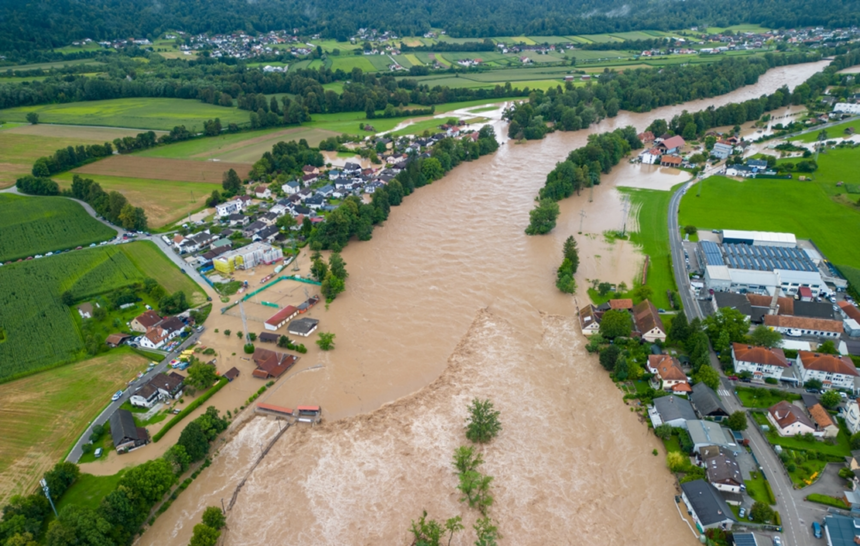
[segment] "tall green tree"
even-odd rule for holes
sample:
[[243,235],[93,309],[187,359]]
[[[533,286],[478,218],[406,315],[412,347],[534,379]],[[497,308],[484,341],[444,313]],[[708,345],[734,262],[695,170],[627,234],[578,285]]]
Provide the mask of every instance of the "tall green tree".
[[222,187],[227,194],[231,195],[235,195],[239,193],[242,185],[242,182],[235,170],[231,168],[231,169],[224,173],[222,181]]
[[555,228],[557,218],[560,212],[558,204],[549,199],[542,199],[536,204],[535,208],[530,211],[530,223],[525,232],[529,235],[542,235],[548,233]]
[[469,414],[466,424],[466,437],[470,440],[477,443],[486,443],[490,441],[498,435],[502,428],[499,418],[500,412],[495,409],[493,404],[489,399],[483,400],[476,398],[472,400],[469,409]]
[[563,251],[564,258],[570,262],[570,267],[571,273],[575,274],[578,269],[579,261],[577,244],[573,236],[569,236],[564,242]]
[[605,312],[600,324],[600,333],[604,338],[613,339],[617,337],[629,337],[632,331],[632,319],[629,313],[623,310],[613,309]]
[[778,347],[782,341],[782,337],[780,333],[762,324],[757,326],[749,335],[749,339],[750,343],[756,346],[771,348]]

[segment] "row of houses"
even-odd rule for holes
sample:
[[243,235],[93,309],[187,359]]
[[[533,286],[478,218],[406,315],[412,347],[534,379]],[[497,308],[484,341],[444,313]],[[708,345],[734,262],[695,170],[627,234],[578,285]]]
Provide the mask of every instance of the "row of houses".
[[856,392],[859,374],[850,357],[800,350],[794,360],[788,359],[781,348],[769,348],[738,343],[734,343],[731,349],[734,368],[737,373],[746,372],[752,374],[752,381],[761,383],[768,379],[780,380],[803,384],[811,380],[821,381],[824,390],[835,389]]
[[137,338],[137,343],[142,347],[149,349],[161,349],[169,342],[180,335],[187,325],[183,320],[175,316],[163,318],[157,314],[154,310],[148,310],[133,319],[128,326],[134,331],[143,334]]
[[580,309],[578,313],[581,327],[583,334],[589,336],[600,331],[600,323],[605,312],[611,310],[624,310],[631,314],[634,326],[633,336],[638,337],[650,342],[659,340],[664,342],[666,338],[666,330],[659,315],[657,308],[647,299],[634,306],[632,299],[613,299],[598,306],[589,304]]

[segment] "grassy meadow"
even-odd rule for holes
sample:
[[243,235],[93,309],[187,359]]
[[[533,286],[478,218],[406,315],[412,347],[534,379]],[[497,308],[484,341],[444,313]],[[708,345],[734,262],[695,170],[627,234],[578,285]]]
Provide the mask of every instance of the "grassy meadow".
[[669,202],[671,198],[672,192],[638,189],[622,187],[618,190],[628,195],[633,206],[639,208],[638,219],[639,231],[630,231],[630,240],[640,246],[643,253],[650,258],[646,284],[654,291],[651,300],[657,308],[670,309],[667,290],[677,290],[674,279],[670,254],[669,236],[667,228]]
[[[111,394],[122,387],[139,372],[146,368],[148,360],[125,347],[94,358],[0,385],[0,399],[4,400],[4,417],[0,422],[0,481],[0,503],[6,503],[12,495],[26,493],[33,489],[45,471],[61,460],[72,444],[109,402]],[[77,485],[65,496],[70,496]]]
[[94,126],[124,127],[144,129],[169,130],[176,126],[184,125],[189,129],[202,130],[204,122],[210,119],[220,118],[223,127],[230,123],[247,124],[249,120],[249,113],[235,108],[216,106],[193,100],[161,98],[128,98],[83,102],[20,107],[4,110],[3,114],[4,120],[20,122],[26,121],[26,113],[37,112],[41,123],[49,123]]

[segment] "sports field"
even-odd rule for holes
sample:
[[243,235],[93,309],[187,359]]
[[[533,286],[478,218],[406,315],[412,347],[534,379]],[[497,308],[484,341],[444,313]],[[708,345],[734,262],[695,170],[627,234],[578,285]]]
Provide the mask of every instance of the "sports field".
[[[105,191],[118,191],[124,194],[131,204],[144,208],[151,228],[158,228],[170,224],[204,207],[206,199],[210,196],[212,191],[220,189],[220,186],[209,183],[168,181],[138,178],[97,175],[85,175],[100,184]],[[73,174],[67,172],[53,177],[60,185],[61,189],[70,188]]]
[[0,385],[0,397],[3,401],[3,417],[0,421],[0,483],[0,504],[5,504],[12,495],[27,493],[34,489],[43,474],[63,458],[74,442],[108,403],[112,393],[121,388],[140,371],[146,368],[148,360],[132,352],[126,347],[98,357],[59,368]]
[[0,194],[0,235],[0,262],[8,261],[44,253],[84,246],[113,238],[117,232],[91,217],[79,203],[62,197],[30,197],[11,194]]
[[170,181],[206,183],[221,185],[223,178],[223,174],[233,168],[241,178],[247,177],[251,167],[246,163],[235,163],[215,161],[197,161],[185,159],[173,159],[146,157],[131,155],[115,155],[77,168],[72,172],[90,175],[101,175],[117,177],[132,176],[139,173],[145,173],[149,179]]
[[[229,162],[253,164],[266,152],[271,150],[273,145],[279,142],[305,139],[310,146],[317,146],[323,139],[342,134],[342,133],[306,127],[278,128],[232,134],[224,134],[219,136],[187,141],[154,148],[134,154],[141,157],[153,157],[197,160],[204,161],[216,159],[221,162]],[[350,133],[356,133],[358,124],[354,123],[355,127]]]
[[127,98],[95,101],[20,107],[3,110],[3,118],[10,121],[24,122],[28,112],[35,112],[39,114],[40,122],[45,123],[169,130],[176,126],[183,125],[190,130],[202,130],[204,121],[219,118],[223,126],[233,122],[245,126],[249,121],[249,113],[235,108],[211,105],[195,100],[160,98]]

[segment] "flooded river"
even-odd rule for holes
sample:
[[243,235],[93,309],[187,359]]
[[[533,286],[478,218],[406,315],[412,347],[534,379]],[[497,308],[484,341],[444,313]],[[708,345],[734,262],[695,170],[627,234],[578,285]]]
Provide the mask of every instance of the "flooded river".
[[[475,513],[460,505],[450,461],[454,448],[466,442],[461,429],[468,401],[476,396],[492,398],[502,412],[503,432],[485,451],[484,471],[495,477],[493,514],[504,537],[501,544],[693,544],[693,535],[674,506],[675,487],[661,456],[650,454],[660,444],[632,412],[594,358],[586,354],[575,318],[576,298],[559,293],[554,284],[563,241],[571,234],[577,237],[582,261],[577,281],[582,289],[588,278],[631,283],[642,257],[629,242],[605,243],[600,233],[621,227],[623,216],[617,185],[665,189],[684,179],[675,172],[639,172],[625,163],[596,188],[590,203],[588,193],[563,201],[557,228],[545,237],[528,237],[523,233],[533,201],[548,172],[574,148],[584,145],[588,134],[633,124],[640,131],[656,118],[747,99],[803,82],[827,62],[773,69],[756,84],[724,96],[639,114],[623,113],[586,131],[552,134],[542,141],[503,144],[496,154],[457,167],[450,175],[408,197],[368,242],[353,242],[342,252],[350,274],[346,291],[327,310],[321,306],[313,310],[321,330],[336,333],[336,349],[323,353],[313,349],[260,400],[280,405],[319,404],[327,420],[320,428],[291,428],[250,476],[228,516],[227,545],[409,544],[408,525],[425,509],[437,520],[460,514],[469,528]],[[141,544],[185,544],[204,507],[229,500],[241,473],[230,468],[250,459],[266,436],[278,431],[258,417],[236,435],[201,478],[142,537]],[[206,326],[241,329],[241,319],[215,314]],[[250,364],[228,355],[218,367],[236,365],[250,376]],[[475,532],[467,530],[451,544],[472,544]],[[227,338],[213,334],[207,343],[216,346]],[[496,123],[498,135],[506,133],[500,121]]]

